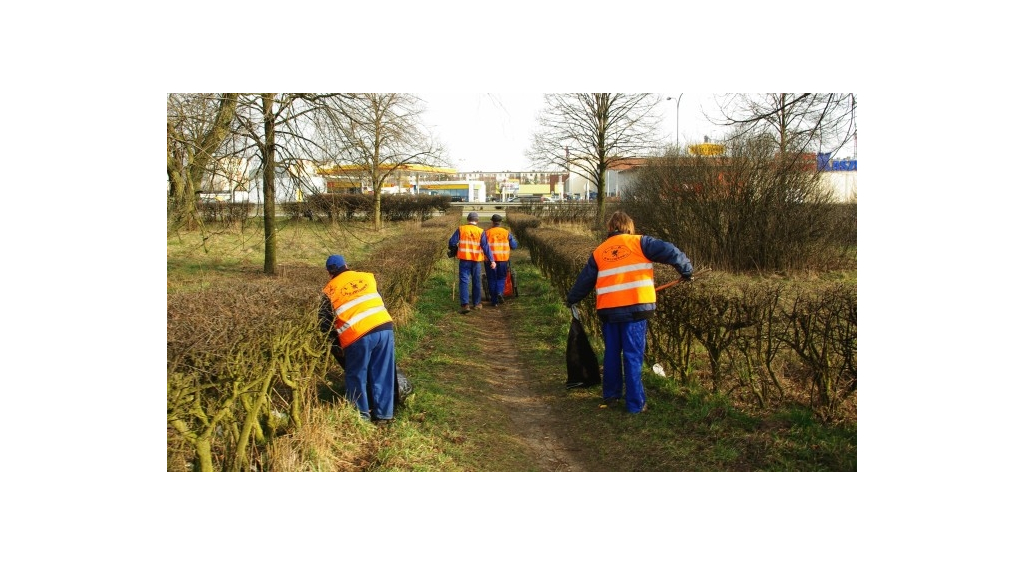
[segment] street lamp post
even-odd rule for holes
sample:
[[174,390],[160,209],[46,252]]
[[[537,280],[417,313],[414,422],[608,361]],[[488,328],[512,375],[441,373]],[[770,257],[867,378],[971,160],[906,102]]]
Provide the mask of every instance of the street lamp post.
[[[682,93],[681,93],[675,98],[677,102],[676,107],[676,147],[679,148],[679,103],[681,100]],[[674,97],[667,97],[666,100],[672,100]]]
[[565,181],[563,187],[563,195],[569,188],[570,171],[569,158],[569,146],[565,145],[565,163],[566,170]]

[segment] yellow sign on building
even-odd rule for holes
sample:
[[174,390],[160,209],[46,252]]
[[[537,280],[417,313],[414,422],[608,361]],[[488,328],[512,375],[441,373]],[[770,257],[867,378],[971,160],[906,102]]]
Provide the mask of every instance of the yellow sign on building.
[[702,143],[688,146],[688,150],[690,154],[704,156],[716,156],[724,154],[725,150],[725,146],[723,144],[711,143]]

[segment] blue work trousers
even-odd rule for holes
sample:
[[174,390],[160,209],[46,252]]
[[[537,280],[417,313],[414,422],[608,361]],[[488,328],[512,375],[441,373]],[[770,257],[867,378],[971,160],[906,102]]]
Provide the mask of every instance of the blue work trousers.
[[647,319],[620,323],[602,323],[602,330],[605,348],[604,357],[603,398],[624,398],[626,410],[632,413],[639,413],[646,403],[646,395],[641,379],[641,373],[646,343]]
[[[481,303],[481,262],[460,259],[459,264],[459,275],[460,305],[477,305]],[[470,296],[470,284],[472,289],[472,301],[469,300]]]
[[362,416],[367,419],[393,419],[396,373],[394,346],[394,330],[388,329],[367,334],[357,340],[345,348],[345,367],[346,399],[356,406]]
[[505,291],[508,271],[508,261],[499,261],[495,263],[497,268],[492,270],[488,265],[485,270],[487,276],[488,288],[492,305],[497,305],[499,301],[498,296],[503,296]]

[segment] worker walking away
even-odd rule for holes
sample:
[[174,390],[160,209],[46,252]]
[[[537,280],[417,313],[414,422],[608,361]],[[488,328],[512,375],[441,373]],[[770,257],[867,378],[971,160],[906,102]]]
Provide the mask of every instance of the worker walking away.
[[500,226],[502,218],[498,213],[491,216],[492,226],[485,231],[485,238],[493,255],[495,267],[486,269],[486,274],[491,301],[491,305],[495,307],[504,302],[504,295],[508,273],[510,256],[510,251],[518,248],[518,243],[510,231]]
[[606,225],[608,236],[592,254],[567,295],[566,302],[570,307],[581,301],[596,287],[597,313],[601,322],[605,350],[602,388],[603,400],[600,407],[611,407],[624,397],[626,410],[632,414],[647,410],[645,390],[640,378],[646,343],[647,320],[655,315],[656,299],[653,262],[674,266],[684,281],[692,278],[692,265],[686,255],[672,244],[649,236],[634,234],[634,222],[625,212],[617,211],[611,215]]
[[483,230],[477,224],[479,220],[479,215],[476,211],[468,213],[467,224],[461,225],[450,238],[448,245],[450,249],[456,247],[456,255],[459,260],[459,283],[461,308],[459,313],[464,314],[469,313],[470,309],[481,309],[482,292],[481,287],[481,263],[486,260],[492,269],[497,267]]
[[363,418],[383,425],[393,420],[394,410],[396,373],[394,343],[394,323],[379,294],[374,274],[350,270],[341,254],[327,257],[326,268],[331,278],[322,291],[319,315],[320,330],[331,335],[332,345],[340,346],[343,352],[346,399],[356,407]]

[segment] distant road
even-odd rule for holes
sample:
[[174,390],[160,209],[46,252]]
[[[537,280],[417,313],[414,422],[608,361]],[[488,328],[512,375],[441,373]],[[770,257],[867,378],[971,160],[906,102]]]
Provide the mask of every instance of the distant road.
[[[475,202],[452,202],[451,206],[460,208],[469,207],[475,210],[486,209],[492,209],[515,208],[532,205],[561,205],[563,202]],[[595,203],[597,202],[583,202],[575,201],[570,203],[578,204]]]

